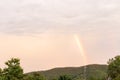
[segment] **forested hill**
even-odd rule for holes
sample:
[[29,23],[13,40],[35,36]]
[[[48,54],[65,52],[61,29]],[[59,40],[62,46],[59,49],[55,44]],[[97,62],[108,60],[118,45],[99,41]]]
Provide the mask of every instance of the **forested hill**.
[[[59,68],[55,68],[50,70],[42,71],[32,72],[28,74],[37,73],[39,73],[44,75],[47,79],[52,80],[57,78],[61,75],[67,75],[71,76],[73,80],[75,80],[83,78],[84,74],[83,76],[84,72],[84,66],[80,67],[71,67]],[[102,65],[95,64],[91,65],[87,65],[86,70],[86,76],[88,80],[90,80],[95,79],[100,80],[104,79],[107,75],[107,65]]]

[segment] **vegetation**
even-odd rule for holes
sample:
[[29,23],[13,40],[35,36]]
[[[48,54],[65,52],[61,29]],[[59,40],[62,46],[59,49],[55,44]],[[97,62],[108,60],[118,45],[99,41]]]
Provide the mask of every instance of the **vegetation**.
[[[84,66],[82,67],[71,67],[61,68],[57,68],[45,71],[36,72],[36,73],[40,73],[44,75],[45,75],[45,77],[49,80],[53,80],[57,79],[62,75],[66,75],[71,77],[72,79],[73,80],[84,80],[84,74],[83,76],[84,72],[83,74],[84,70]],[[86,67],[87,71],[86,74],[87,80],[105,80],[105,79],[107,75],[107,65],[100,65],[95,64],[91,65],[87,65],[87,69]]]
[[[0,69],[0,80],[84,80],[84,66],[82,67],[78,67],[74,68],[76,67],[61,68],[57,68],[45,71],[33,72],[25,74],[24,73],[24,72],[21,66],[20,65],[20,59],[16,58],[11,58],[13,59],[6,61],[8,62],[5,62],[6,67],[4,69]],[[116,57],[109,60],[108,62],[108,66],[106,65],[96,65],[98,64],[91,65],[87,65],[86,68],[87,69],[86,72],[86,80],[106,80],[108,75],[108,77],[109,79],[114,80],[120,80],[120,56],[116,56]]]
[[44,78],[45,77],[40,74],[35,73],[33,74],[28,75],[24,74],[23,75],[23,70],[21,66],[20,65],[20,60],[16,58],[12,58],[12,59],[7,61],[5,64],[7,67],[6,67],[2,70],[1,68],[0,71],[0,80],[47,80]]
[[66,75],[61,75],[63,76],[59,76],[58,80],[72,80],[72,78],[70,76]]
[[31,73],[33,74],[27,74],[25,75],[23,80],[46,80],[44,76],[40,74],[36,73]]
[[1,77],[0,75],[1,80],[22,80],[23,76],[23,70],[20,66],[20,60],[16,58],[14,59],[13,57],[11,60],[7,60],[9,61],[5,63],[7,67],[2,70],[3,69],[0,69],[0,73]]
[[117,56],[113,58],[108,61],[108,77],[112,79],[113,80],[120,80],[120,56]]

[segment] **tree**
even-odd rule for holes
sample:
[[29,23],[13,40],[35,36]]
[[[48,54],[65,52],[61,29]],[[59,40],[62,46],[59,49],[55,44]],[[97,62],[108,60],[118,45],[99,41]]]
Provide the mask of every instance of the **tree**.
[[72,80],[72,78],[70,76],[66,75],[62,75],[60,76],[59,76],[58,80]]
[[109,77],[114,80],[114,79],[117,80],[119,78],[120,80],[120,55],[118,56],[117,56],[111,59],[109,59],[108,64],[108,77]]
[[120,80],[120,75],[118,76],[113,80]]
[[3,71],[0,67],[0,80],[5,80],[5,76],[3,75]]
[[7,67],[5,69],[4,67],[3,74],[5,76],[5,80],[22,80],[23,76],[23,70],[20,65],[20,60],[16,58],[11,58],[13,59],[9,60],[5,63]]
[[26,74],[23,80],[46,80],[46,79],[42,74],[36,73],[32,73],[30,74]]

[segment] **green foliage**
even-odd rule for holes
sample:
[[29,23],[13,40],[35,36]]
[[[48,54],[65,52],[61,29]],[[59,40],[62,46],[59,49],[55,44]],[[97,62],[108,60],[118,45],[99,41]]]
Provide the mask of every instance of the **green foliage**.
[[46,79],[42,74],[36,73],[31,73],[33,74],[28,74],[24,76],[24,80],[46,80]]
[[[83,76],[84,72],[84,66],[82,67],[75,67],[61,68],[57,68],[45,71],[36,72],[36,73],[40,73],[44,75],[45,75],[45,76],[48,80],[59,79],[57,78],[61,75],[67,74],[65,75],[70,75],[72,79],[73,80],[84,80],[84,74]],[[105,80],[105,78],[107,75],[107,65],[100,65],[94,64],[92,65],[88,65],[86,69],[88,70],[86,72],[87,80],[93,80],[89,78],[91,77],[91,76],[97,79],[98,80]]]
[[7,67],[3,69],[2,74],[2,75],[5,79],[6,80],[21,80],[23,77],[23,70],[20,65],[20,60],[16,58],[11,58],[13,59],[9,60],[5,63]]
[[20,65],[20,60],[16,58],[11,58],[13,59],[9,60],[5,63],[7,66],[8,67],[4,68],[3,73],[6,77],[6,80],[21,80],[23,77],[23,70]]
[[113,58],[108,61],[108,76],[113,79],[117,80],[119,78],[120,79],[119,75],[120,77],[120,56],[117,56]]
[[0,80],[6,80],[4,78],[2,69],[0,67]]
[[119,75],[113,80],[120,80],[120,75]]
[[[71,68],[73,67],[67,68],[56,68],[51,70],[38,72],[34,72],[26,74],[23,74],[23,70],[21,66],[20,65],[20,60],[16,58],[13,58],[9,60],[5,63],[6,67],[4,69],[0,69],[0,80],[84,80],[84,65],[83,67]],[[86,69],[87,69],[86,72],[86,79],[89,80],[105,80],[107,69],[107,65],[88,65]],[[118,76],[113,80],[117,80],[120,79],[120,76]],[[111,61],[107,63],[112,63],[112,60],[114,59],[110,60]],[[118,57],[117,59],[119,60]],[[117,64],[118,66],[118,63]],[[68,75],[65,75],[66,74]]]
[[59,76],[58,80],[72,80],[72,78],[70,76],[66,75],[62,75],[60,76]]
[[6,64],[6,68],[2,69],[4,70],[0,69],[0,80],[46,80],[44,76],[38,73],[27,74],[25,75],[23,74],[23,70],[20,65],[20,60],[17,58],[12,58],[12,59],[7,61],[5,64]]

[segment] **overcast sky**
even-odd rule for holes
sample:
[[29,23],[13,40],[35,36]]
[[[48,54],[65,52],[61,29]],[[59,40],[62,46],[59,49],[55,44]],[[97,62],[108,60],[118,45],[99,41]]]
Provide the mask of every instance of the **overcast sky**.
[[120,0],[0,0],[0,53],[1,55],[0,60],[1,58],[0,66],[4,67],[3,66],[4,61],[5,61],[11,57],[19,57],[26,72],[30,71],[48,69],[55,67],[76,66],[80,66],[84,64],[80,55],[78,56],[79,52],[76,46],[77,46],[74,39],[73,35],[76,34],[82,39],[83,43],[84,49],[88,58],[89,59],[88,64],[92,64],[96,63],[105,64],[109,58],[113,57],[120,54]]

